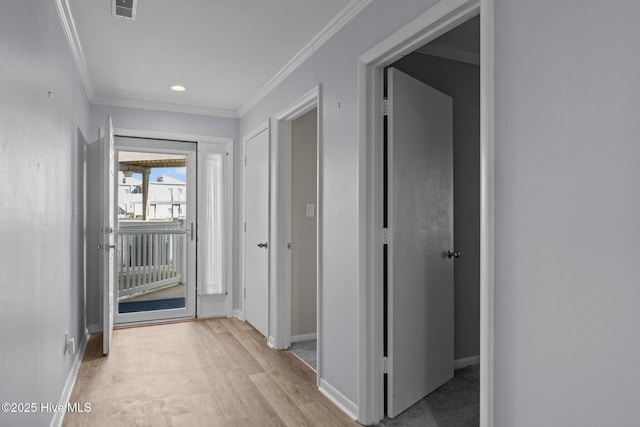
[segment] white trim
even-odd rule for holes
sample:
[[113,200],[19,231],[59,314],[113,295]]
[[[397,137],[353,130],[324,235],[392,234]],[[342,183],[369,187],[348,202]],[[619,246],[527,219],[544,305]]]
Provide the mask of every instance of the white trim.
[[110,97],[100,95],[90,99],[93,104],[151,110],[201,115],[212,116],[226,118],[238,118],[238,114],[235,110],[214,108],[198,106],[177,104],[149,101],[127,99]]
[[481,0],[481,123],[480,156],[481,169],[480,174],[481,207],[480,226],[480,356],[480,427],[490,427],[494,426],[494,355],[495,323],[494,294],[495,290],[495,248],[494,244],[495,232],[495,198],[494,109],[495,105],[494,72],[494,15],[495,17],[494,0]]
[[493,235],[494,172],[493,167],[493,0],[442,0],[366,52],[358,58],[358,132],[359,146],[358,181],[358,327],[358,420],[364,424],[374,424],[382,420],[384,400],[382,377],[382,286],[382,271],[380,266],[382,233],[381,173],[382,169],[382,69],[393,62],[479,13],[481,8],[481,176],[481,323],[481,366],[480,427],[493,427],[494,390],[493,385],[493,264],[494,260]]
[[374,0],[352,0],[342,11],[317,34],[272,77],[246,101],[242,104],[238,110],[238,117],[242,117],[250,110],[258,104],[264,97],[283,81],[316,51],[365,8]]
[[325,380],[323,378],[320,382],[318,389],[324,395],[347,415],[353,420],[357,420],[358,406],[339,391],[329,383]]
[[145,130],[122,128],[114,128],[114,137],[129,137],[161,140],[178,141],[199,142],[197,141],[226,144],[233,144],[233,138],[227,137],[206,136],[202,135],[177,133],[160,131]]
[[480,356],[479,355],[455,360],[454,363],[454,369],[458,369],[466,367],[480,364]]
[[246,144],[246,142],[262,132],[269,129],[270,122],[268,119],[263,122],[257,126],[251,131],[246,134],[243,138],[243,144]]
[[51,427],[58,427],[62,426],[66,409],[74,387],[82,362],[85,351],[89,340],[90,334],[89,330],[85,329],[83,337],[77,350],[70,371],[68,375],[60,398],[59,405],[65,408],[65,411],[55,411],[55,412],[50,424]]
[[275,341],[274,337],[270,336],[267,339],[267,345],[272,349],[276,349],[275,345]]
[[402,27],[378,44],[367,51],[358,58],[363,63],[379,67],[383,64],[391,64],[405,55],[454,28],[458,25],[477,15],[481,0],[441,0],[426,11]]
[[238,309],[233,309],[233,317],[234,317],[242,321],[245,321],[244,313],[242,310]]
[[317,339],[317,333],[313,332],[315,333],[310,333],[297,335],[293,335],[289,338],[291,343],[308,341]]
[[60,20],[63,31],[67,40],[83,87],[88,100],[91,102],[95,95],[92,82],[88,70],[85,58],[83,51],[70,8],[68,0],[53,0]]
[[275,116],[278,121],[292,121],[308,112],[317,106],[321,90],[321,85],[318,85],[306,93]]

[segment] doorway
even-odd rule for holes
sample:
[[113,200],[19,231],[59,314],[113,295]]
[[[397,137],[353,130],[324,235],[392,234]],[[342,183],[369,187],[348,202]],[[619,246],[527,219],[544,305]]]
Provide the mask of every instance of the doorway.
[[[105,251],[101,265],[102,315],[105,332],[112,330],[113,321],[123,324],[150,323],[183,318],[223,316],[231,317],[233,296],[232,278],[233,258],[233,139],[228,138],[125,129],[113,129],[110,118],[101,130],[102,157],[101,178],[104,184],[102,214],[111,213],[101,221],[104,238],[99,247]],[[105,333],[105,351],[107,355],[109,333]]]
[[291,121],[291,158],[290,201],[290,238],[287,246],[290,251],[291,315],[291,342],[290,351],[299,358],[312,369],[317,372],[317,219],[316,211],[317,201],[317,108],[314,108]]
[[137,138],[115,137],[116,184],[115,199],[116,211],[116,285],[115,324],[122,324],[195,317],[196,299],[196,242],[195,237],[196,215],[196,144],[184,142]]
[[305,352],[306,363],[312,366],[315,357],[316,378],[319,386],[322,366],[322,330],[321,326],[322,276],[322,163],[322,87],[318,85],[290,104],[276,115],[274,138],[272,148],[272,163],[274,167],[271,203],[271,231],[273,238],[270,266],[271,283],[269,304],[270,324],[268,343],[271,347],[280,350],[290,349],[292,342],[306,342],[301,350]]
[[[385,251],[386,303],[388,341],[385,348],[388,361],[386,415],[397,419],[384,421],[391,425],[427,412],[447,424],[476,425],[479,421],[479,384],[480,252],[480,66],[479,37],[480,17],[476,16],[395,62],[386,70],[387,124],[385,188],[388,194],[384,216],[388,223],[389,236]],[[435,402],[443,399],[452,400],[445,415]],[[413,325],[411,337],[404,334],[403,322]],[[413,363],[406,363],[407,356],[418,359]],[[411,295],[408,300],[401,300],[404,294]],[[414,335],[426,338],[417,340]]]
[[385,386],[383,377],[375,374],[383,371],[385,363],[383,352],[384,345],[383,280],[383,246],[378,243],[385,240],[383,221],[383,143],[383,83],[384,69],[415,50],[479,14],[482,5],[480,28],[480,132],[480,172],[479,177],[480,211],[480,326],[480,426],[491,426],[493,421],[493,383],[492,379],[493,349],[493,209],[493,138],[492,134],[493,112],[493,34],[493,1],[487,0],[478,2],[470,0],[453,4],[442,0],[359,57],[358,79],[359,83],[360,145],[361,177],[364,183],[360,189],[360,218],[365,225],[360,235],[360,243],[364,256],[360,265],[360,304],[359,317],[361,326],[359,390],[365,404],[360,406],[359,419],[366,423],[376,423],[384,417]]

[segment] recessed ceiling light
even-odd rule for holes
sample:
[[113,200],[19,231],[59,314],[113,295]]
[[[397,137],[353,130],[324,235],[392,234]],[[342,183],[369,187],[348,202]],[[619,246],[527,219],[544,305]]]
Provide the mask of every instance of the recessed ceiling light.
[[179,85],[173,85],[172,87],[171,85],[171,90],[178,92],[182,92],[186,90],[187,89],[183,86]]

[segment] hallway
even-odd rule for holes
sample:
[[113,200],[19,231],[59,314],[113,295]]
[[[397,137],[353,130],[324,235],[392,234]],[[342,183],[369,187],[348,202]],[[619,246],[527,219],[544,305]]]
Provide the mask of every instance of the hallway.
[[144,327],[120,329],[114,331],[111,354],[107,357],[101,355],[102,334],[98,333],[91,336],[70,402],[91,403],[91,412],[66,414],[63,426],[84,426],[88,425],[115,426],[310,426],[318,425],[357,426],[316,389],[315,373],[288,351],[276,351],[268,348],[263,337],[248,324],[235,319],[216,318],[203,320]]

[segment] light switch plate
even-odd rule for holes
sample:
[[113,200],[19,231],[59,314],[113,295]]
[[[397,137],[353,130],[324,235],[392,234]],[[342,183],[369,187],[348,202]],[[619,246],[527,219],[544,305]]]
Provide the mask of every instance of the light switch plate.
[[315,208],[314,204],[306,204],[306,217],[314,217],[315,215]]

